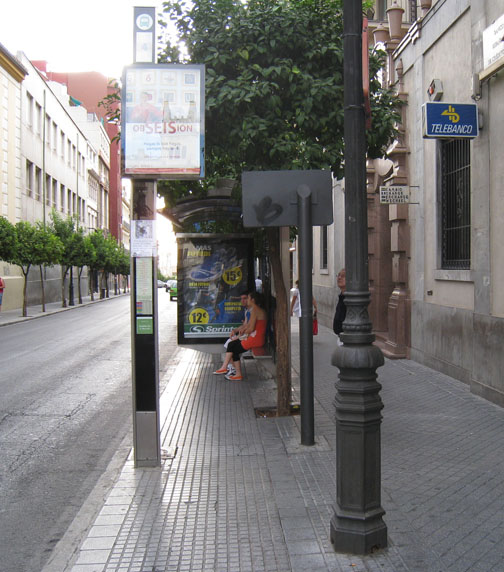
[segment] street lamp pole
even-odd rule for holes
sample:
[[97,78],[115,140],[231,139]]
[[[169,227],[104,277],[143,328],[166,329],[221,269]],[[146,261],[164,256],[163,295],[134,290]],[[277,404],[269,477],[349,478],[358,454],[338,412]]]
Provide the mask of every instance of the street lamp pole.
[[385,363],[380,349],[372,344],[374,336],[367,308],[370,301],[368,278],[368,258],[365,115],[362,78],[362,0],[344,0],[344,107],[345,159],[345,254],[346,282],[345,301],[347,312],[341,336],[343,346],[337,347],[331,361],[339,370],[335,399],[337,444],[336,448],[337,484],[335,512],[331,520],[330,535],[336,551],[357,554],[366,554],[377,548],[387,547],[387,528],[382,519],[384,511],[381,505],[381,453],[380,432],[382,403],[379,393],[381,386],[377,381],[377,368]]

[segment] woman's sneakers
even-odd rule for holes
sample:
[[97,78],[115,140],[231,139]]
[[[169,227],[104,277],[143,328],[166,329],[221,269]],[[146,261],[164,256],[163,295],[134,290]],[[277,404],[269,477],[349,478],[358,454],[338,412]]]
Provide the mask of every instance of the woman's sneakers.
[[234,366],[232,364],[228,364],[227,368],[221,368],[213,372],[216,375],[221,375],[225,374],[225,378],[231,381],[240,381],[242,380],[242,376],[236,374],[236,370]]

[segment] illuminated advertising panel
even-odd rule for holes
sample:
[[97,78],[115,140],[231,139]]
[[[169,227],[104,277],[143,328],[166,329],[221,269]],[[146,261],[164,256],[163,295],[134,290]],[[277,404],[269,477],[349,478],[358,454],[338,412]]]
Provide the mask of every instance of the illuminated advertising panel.
[[204,176],[204,65],[152,64],[137,64],[125,68],[123,80],[122,109],[123,176],[130,177],[162,179],[177,179],[200,178]]
[[239,298],[241,293],[252,288],[254,284],[253,267],[253,239],[222,235],[193,235],[178,236],[178,343],[188,343],[215,342],[227,339],[231,331],[242,323],[244,316],[244,309]]

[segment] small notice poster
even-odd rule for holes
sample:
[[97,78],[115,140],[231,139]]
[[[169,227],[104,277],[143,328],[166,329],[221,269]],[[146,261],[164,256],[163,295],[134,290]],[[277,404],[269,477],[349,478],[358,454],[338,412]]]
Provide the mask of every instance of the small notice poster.
[[137,258],[136,261],[135,280],[136,292],[136,315],[152,315],[153,311],[153,267],[152,258]]
[[157,248],[155,230],[155,220],[131,220],[131,253],[132,257],[155,257],[157,254]]

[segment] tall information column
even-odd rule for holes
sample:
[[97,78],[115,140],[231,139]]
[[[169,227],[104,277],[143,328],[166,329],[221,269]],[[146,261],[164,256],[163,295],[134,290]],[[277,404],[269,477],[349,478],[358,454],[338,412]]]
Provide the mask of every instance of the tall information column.
[[[159,406],[159,374],[157,300],[157,253],[155,228],[156,204],[156,181],[132,177],[131,264],[132,283],[131,292],[133,408],[134,458],[135,467],[155,467],[161,464]],[[154,63],[155,53],[155,8],[134,7],[134,63]]]

